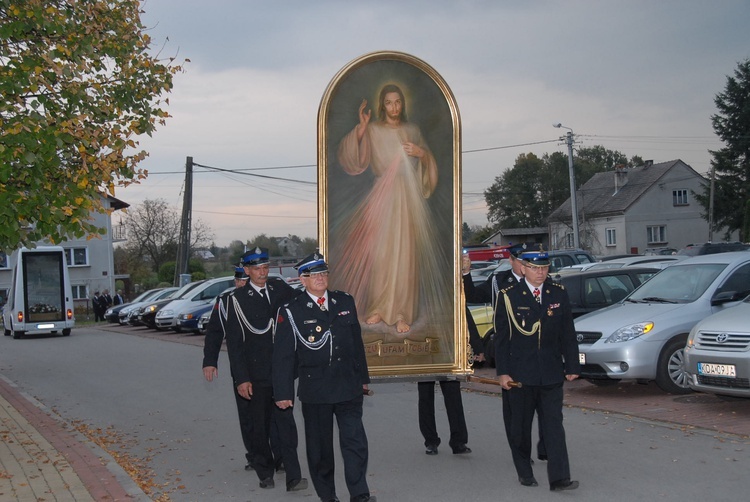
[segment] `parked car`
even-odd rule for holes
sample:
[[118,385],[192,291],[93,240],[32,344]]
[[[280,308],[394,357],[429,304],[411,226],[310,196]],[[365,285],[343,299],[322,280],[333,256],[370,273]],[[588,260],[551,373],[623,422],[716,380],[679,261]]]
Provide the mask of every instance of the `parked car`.
[[582,368],[581,376],[594,383],[601,384],[626,379],[645,381],[655,380],[658,386],[665,391],[677,394],[690,392],[684,361],[684,350],[689,332],[697,322],[712,314],[736,305],[750,293],[750,252],[734,252],[694,257],[680,261],[662,270],[620,302],[576,319],[575,324]]
[[188,295],[191,291],[207,281],[201,280],[192,282],[183,286],[171,296],[167,298],[152,302],[147,302],[135,313],[135,317],[131,316],[128,324],[139,325],[144,325],[153,329],[158,329],[155,320],[156,314],[166,305],[175,299]]
[[720,242],[716,243],[706,242],[708,243],[696,244],[690,244],[678,251],[678,255],[696,256],[736,251],[741,251],[750,249],[750,245],[739,242]]
[[104,316],[105,320],[111,323],[119,323],[119,312],[123,309],[128,307],[135,303],[139,302],[147,298],[152,295],[154,295],[164,288],[155,288],[143,292],[136,297],[132,302],[124,303],[114,306],[108,308],[105,312]]
[[199,320],[204,313],[208,313],[209,315],[213,308],[216,299],[211,299],[198,305],[194,305],[191,309],[181,312],[177,317],[176,326],[172,329],[178,333],[186,331],[189,332],[199,333]]
[[234,284],[234,276],[225,277],[207,280],[180,297],[176,297],[168,304],[164,306],[155,314],[155,328],[161,330],[169,328],[175,331],[179,331],[177,324],[177,320],[179,315],[184,312],[189,311],[197,304],[201,304],[214,299],[223,291]]
[[685,366],[690,388],[696,391],[732,396],[750,398],[750,315],[750,296],[734,308],[724,310],[708,317],[694,326],[689,335],[685,351]]
[[611,269],[591,270],[563,275],[557,281],[565,287],[569,297],[574,318],[604,308],[620,301],[659,271],[659,268],[650,267],[626,267]]
[[674,248],[666,247],[659,247],[655,248],[645,248],[643,255],[673,255],[677,254],[678,250]]
[[210,317],[214,307],[212,305],[212,309],[209,310],[201,315],[198,321],[198,333],[202,335],[206,335],[208,324],[210,320]]
[[122,325],[128,324],[128,317],[131,312],[136,311],[145,303],[155,301],[169,297],[176,292],[180,288],[174,287],[167,287],[163,288],[158,288],[147,291],[145,295],[141,295],[134,301],[126,305],[117,312],[117,322]]
[[656,264],[670,264],[667,262],[674,262],[685,259],[685,256],[669,255],[655,255],[650,256],[638,256],[626,257],[590,264],[585,270],[594,270],[609,269],[636,266],[659,266]]
[[598,260],[587,251],[581,250],[555,250],[553,251],[548,251],[550,262],[550,273],[555,272],[562,268],[577,264],[594,263]]
[[496,272],[501,272],[506,270],[510,270],[511,266],[509,260],[503,260],[498,264],[496,263],[488,267],[477,269],[471,270],[470,274],[474,283],[477,284],[484,282],[491,275]]

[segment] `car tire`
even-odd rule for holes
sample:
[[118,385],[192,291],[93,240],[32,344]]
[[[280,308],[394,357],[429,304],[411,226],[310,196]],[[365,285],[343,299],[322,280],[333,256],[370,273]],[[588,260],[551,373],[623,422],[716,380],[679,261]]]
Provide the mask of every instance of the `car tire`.
[[62,336],[70,336],[71,332],[71,330],[70,328],[66,328],[62,330]]
[[13,333],[13,338],[16,339],[20,339],[24,337],[25,333],[24,331],[15,331],[15,330],[11,333]]
[[4,328],[4,334],[5,336],[9,336],[11,335],[11,331],[10,330],[6,328],[5,330]]
[[688,385],[688,375],[685,369],[685,360],[684,350],[686,343],[686,336],[682,336],[669,341],[663,349],[658,359],[656,381],[657,385],[664,391],[673,394],[688,394],[693,392]]

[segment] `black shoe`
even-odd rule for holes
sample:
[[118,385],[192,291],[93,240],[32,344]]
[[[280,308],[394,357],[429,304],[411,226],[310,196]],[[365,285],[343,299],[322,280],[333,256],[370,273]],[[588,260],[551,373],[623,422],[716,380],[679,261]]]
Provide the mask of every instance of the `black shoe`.
[[245,465],[244,469],[247,471],[251,471],[255,469],[254,468],[253,465],[249,462]]
[[304,490],[308,488],[308,482],[306,478],[299,479],[295,479],[290,481],[286,483],[286,491],[290,492],[293,491],[299,491]]
[[372,496],[368,494],[363,494],[358,496],[350,498],[350,502],[377,502],[376,496]]
[[554,491],[573,490],[579,488],[579,482],[574,480],[572,481],[568,479],[556,481],[550,484],[550,491]]
[[272,477],[267,477],[269,478],[262,479],[259,484],[260,488],[269,489],[273,488],[275,487],[275,483]]
[[283,463],[284,462],[279,462],[275,467],[275,471],[278,472],[285,472],[285,467]]
[[454,448],[453,449],[453,454],[468,454],[472,452],[472,451],[469,447],[464,444],[461,444]]
[[428,455],[437,455],[438,453],[438,446],[436,445],[428,445],[427,444],[425,453]]
[[542,453],[538,454],[538,459],[541,461],[547,461],[548,459],[548,458],[547,454],[540,454]]
[[526,478],[522,476],[518,478],[521,485],[529,487],[537,487],[538,483],[534,476]]

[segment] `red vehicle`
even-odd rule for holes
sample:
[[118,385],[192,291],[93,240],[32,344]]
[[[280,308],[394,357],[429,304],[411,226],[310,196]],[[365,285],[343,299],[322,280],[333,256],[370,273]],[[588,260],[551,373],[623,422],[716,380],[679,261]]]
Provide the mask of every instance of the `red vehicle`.
[[463,252],[469,255],[471,261],[500,261],[498,260],[509,258],[511,245],[498,246],[494,245],[479,245],[477,246],[467,246],[463,248]]

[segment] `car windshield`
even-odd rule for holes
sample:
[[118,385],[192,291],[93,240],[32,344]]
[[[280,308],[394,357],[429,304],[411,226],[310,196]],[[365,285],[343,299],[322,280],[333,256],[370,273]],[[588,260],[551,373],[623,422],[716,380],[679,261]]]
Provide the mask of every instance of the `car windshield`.
[[667,268],[655,275],[632,294],[627,300],[634,301],[651,301],[673,303],[691,303],[701,296],[714,281],[719,274],[726,268],[727,264],[696,264],[694,265],[675,265]]

